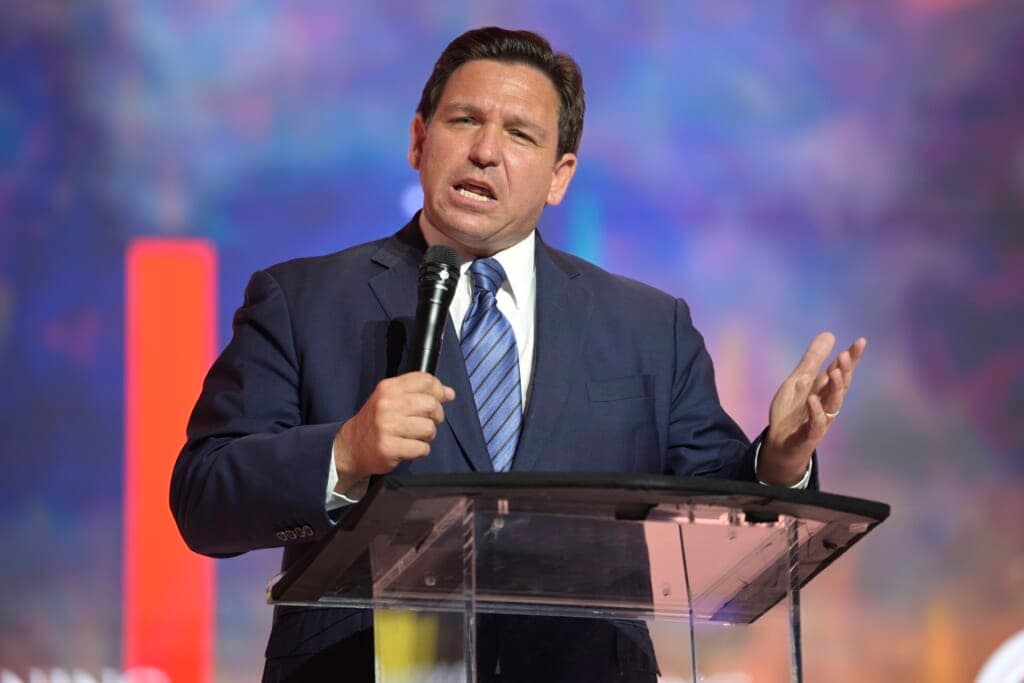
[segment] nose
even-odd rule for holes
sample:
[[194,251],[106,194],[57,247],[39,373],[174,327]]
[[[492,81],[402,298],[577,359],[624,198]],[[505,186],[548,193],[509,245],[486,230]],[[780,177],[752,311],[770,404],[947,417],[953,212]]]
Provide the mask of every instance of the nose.
[[501,132],[496,125],[483,125],[478,130],[471,146],[469,156],[470,160],[479,168],[493,167],[499,163],[501,154]]

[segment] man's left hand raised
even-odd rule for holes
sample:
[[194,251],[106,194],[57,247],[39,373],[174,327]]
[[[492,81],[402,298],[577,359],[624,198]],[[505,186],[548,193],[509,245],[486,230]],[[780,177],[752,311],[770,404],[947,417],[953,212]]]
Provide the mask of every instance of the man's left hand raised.
[[781,385],[771,403],[768,429],[758,456],[758,479],[764,483],[789,487],[802,480],[815,449],[827,433],[841,409],[845,395],[850,386],[853,372],[865,349],[867,342],[865,338],[860,338],[836,357],[824,372],[818,372],[834,347],[835,336],[824,331],[813,339],[797,366]]

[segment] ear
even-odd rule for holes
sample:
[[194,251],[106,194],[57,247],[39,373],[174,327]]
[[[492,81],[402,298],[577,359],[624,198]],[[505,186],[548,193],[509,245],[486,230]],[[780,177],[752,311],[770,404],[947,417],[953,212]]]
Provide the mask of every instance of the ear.
[[422,149],[426,136],[427,125],[421,114],[417,113],[410,124],[410,144],[408,154],[408,160],[411,167],[416,170],[419,170],[422,156]]
[[557,205],[561,202],[564,195],[575,172],[577,163],[577,158],[575,154],[569,153],[565,153],[556,163],[552,172],[552,180],[547,197],[547,205]]

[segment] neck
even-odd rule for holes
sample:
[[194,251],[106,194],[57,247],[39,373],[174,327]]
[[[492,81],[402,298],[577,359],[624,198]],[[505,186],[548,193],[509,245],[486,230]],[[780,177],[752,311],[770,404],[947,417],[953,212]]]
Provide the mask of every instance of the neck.
[[428,246],[442,245],[451,247],[455,249],[462,263],[492,256],[519,243],[504,245],[499,248],[491,247],[484,245],[467,245],[453,240],[430,224],[421,211],[418,215],[418,223],[425,242]]

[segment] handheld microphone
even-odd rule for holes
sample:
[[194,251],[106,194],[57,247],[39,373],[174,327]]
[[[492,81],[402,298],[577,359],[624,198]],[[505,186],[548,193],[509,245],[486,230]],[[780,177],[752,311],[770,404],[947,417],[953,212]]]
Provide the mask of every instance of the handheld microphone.
[[436,245],[428,248],[419,269],[418,288],[418,302],[415,328],[411,353],[411,370],[418,370],[434,374],[437,366],[443,334],[448,312],[460,276],[458,255],[454,248],[441,245]]

